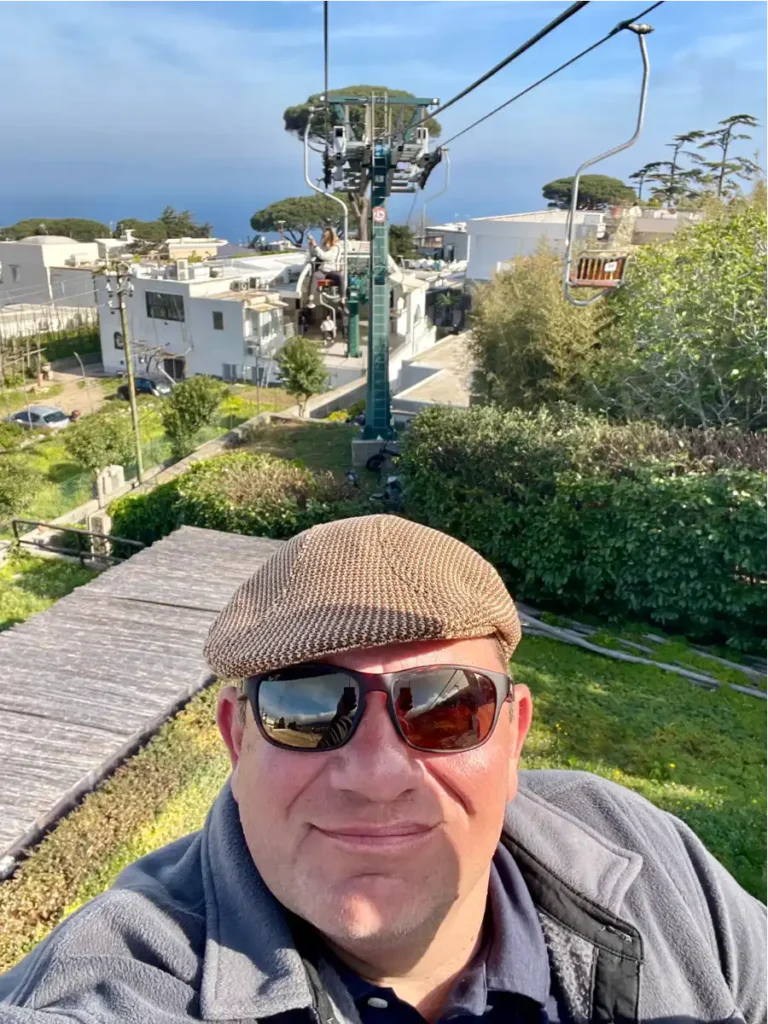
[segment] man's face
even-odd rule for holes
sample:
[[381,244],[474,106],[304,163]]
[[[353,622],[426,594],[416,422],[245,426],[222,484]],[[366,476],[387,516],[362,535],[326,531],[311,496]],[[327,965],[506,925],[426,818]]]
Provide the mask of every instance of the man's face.
[[[480,894],[484,904],[490,863],[502,830],[505,805],[516,794],[518,761],[532,713],[528,688],[516,685],[514,717],[503,706],[494,733],[483,746],[465,752],[432,754],[413,750],[400,739],[387,712],[385,693],[368,693],[363,717],[352,739],[337,751],[304,753],[275,748],[261,736],[249,706],[244,727],[239,720],[234,688],[222,690],[217,720],[233,761],[232,787],[248,848],[264,881],[281,903],[341,945],[382,946],[422,935],[427,942],[451,909]],[[363,672],[384,673],[430,664],[455,664],[506,672],[497,644],[486,637],[466,640],[413,642],[329,655],[327,662]]]

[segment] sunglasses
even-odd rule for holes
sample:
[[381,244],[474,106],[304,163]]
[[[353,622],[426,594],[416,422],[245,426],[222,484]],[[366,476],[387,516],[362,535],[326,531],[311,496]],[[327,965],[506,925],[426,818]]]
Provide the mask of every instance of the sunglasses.
[[512,680],[503,673],[463,666],[436,665],[383,674],[363,673],[329,664],[311,663],[291,666],[244,680],[244,698],[249,701],[258,727],[266,740],[279,748],[300,751],[332,751],[344,746],[353,736],[363,716],[366,693],[386,692],[388,713],[398,734],[409,747],[423,752],[453,752],[471,750],[483,744],[493,732],[502,706],[514,693]]

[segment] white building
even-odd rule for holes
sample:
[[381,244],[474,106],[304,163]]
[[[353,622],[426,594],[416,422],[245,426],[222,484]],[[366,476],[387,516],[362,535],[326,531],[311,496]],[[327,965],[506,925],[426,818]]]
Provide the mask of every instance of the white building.
[[[133,294],[125,298],[135,372],[160,366],[176,380],[202,373],[227,380],[264,381],[275,371],[274,357],[283,344],[287,333],[279,294],[257,268],[215,265],[210,263],[190,264],[180,259],[177,263],[160,266],[140,264],[133,268]],[[109,308],[108,282],[114,293],[115,275],[107,274],[96,278],[103,365],[108,373],[120,374],[126,370],[124,343],[119,313]]]
[[[514,257],[534,254],[542,240],[546,240],[555,253],[564,254],[567,210],[549,210],[540,212],[479,218],[467,221],[470,250],[466,278],[473,280],[489,280],[494,273],[505,268]],[[605,235],[605,214],[600,211],[576,211],[574,236],[577,244],[592,239],[598,239]]]
[[[538,212],[477,218],[467,222],[470,252],[466,278],[477,281],[489,280],[493,273],[506,268],[514,257],[534,254],[543,239],[556,254],[564,255],[567,211],[554,209]],[[575,216],[574,242],[576,249],[595,242],[602,248],[614,246],[619,249],[671,238],[676,231],[701,219],[701,214],[663,209],[647,209],[632,207],[599,211],[577,210]]]
[[32,304],[55,302],[71,307],[95,307],[95,298],[90,266],[99,259],[99,248],[97,242],[83,243],[64,236],[38,235],[27,237],[17,242],[0,241],[0,306],[19,303]]
[[[296,315],[306,298],[309,272],[306,253],[289,253],[188,263],[185,259],[168,264],[139,263],[132,266],[134,293],[125,300],[136,372],[146,367],[149,358],[176,379],[203,373],[229,380],[264,381],[276,371],[275,355],[295,330]],[[393,373],[402,361],[434,345],[436,330],[426,315],[428,282],[404,272],[390,259],[391,302],[390,319],[390,350]],[[103,365],[107,373],[121,374],[126,369],[120,315],[109,308],[108,279],[114,289],[114,276],[100,274],[96,279]],[[340,344],[324,353],[332,387],[352,381],[365,373],[365,357],[351,360],[343,354],[347,346]],[[367,273],[368,243],[349,241],[350,272]],[[366,306],[361,307],[361,344],[365,350]],[[315,308],[319,323],[321,307]]]
[[469,260],[470,240],[466,222],[456,222],[439,225],[427,226],[421,249],[432,253],[438,250],[437,257],[448,262]]

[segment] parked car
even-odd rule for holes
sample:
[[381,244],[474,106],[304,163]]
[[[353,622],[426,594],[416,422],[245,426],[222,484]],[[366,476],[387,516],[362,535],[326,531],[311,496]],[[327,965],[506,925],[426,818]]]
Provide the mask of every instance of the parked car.
[[[144,374],[134,376],[134,390],[136,395],[147,394],[156,397],[165,397],[171,393],[172,385],[167,378],[159,374]],[[129,394],[129,387],[127,381],[118,387],[116,394],[119,399],[128,400]]]
[[28,407],[8,417],[6,422],[16,424],[26,429],[58,430],[69,426],[71,422],[70,418],[63,410],[58,407],[46,405],[29,405]]

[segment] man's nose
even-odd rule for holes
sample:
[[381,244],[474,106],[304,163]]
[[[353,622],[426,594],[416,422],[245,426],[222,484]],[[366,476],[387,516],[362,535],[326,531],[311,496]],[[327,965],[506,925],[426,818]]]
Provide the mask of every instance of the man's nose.
[[355,734],[350,741],[336,752],[329,767],[331,784],[337,789],[356,793],[372,801],[384,803],[394,801],[417,786],[423,773],[414,753],[399,736],[390,718],[386,704],[386,693],[367,693],[364,713]]

